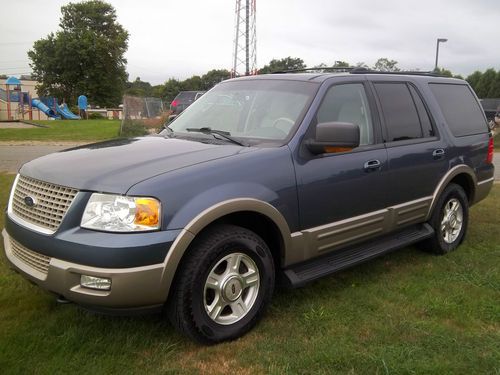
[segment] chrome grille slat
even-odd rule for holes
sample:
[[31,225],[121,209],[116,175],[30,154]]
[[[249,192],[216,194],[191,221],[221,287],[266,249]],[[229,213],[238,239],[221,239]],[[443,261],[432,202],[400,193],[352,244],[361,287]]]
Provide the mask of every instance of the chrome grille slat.
[[38,271],[46,275],[48,272],[50,260],[51,258],[47,256],[38,253],[27,248],[12,238],[10,238],[10,242],[12,253],[14,256],[24,263]]
[[[19,218],[44,230],[55,232],[59,227],[66,213],[78,191],[75,189],[41,181],[28,177],[20,175],[17,181],[14,192],[12,196],[12,213]],[[36,205],[33,207],[26,206],[25,199],[28,195],[36,200]]]

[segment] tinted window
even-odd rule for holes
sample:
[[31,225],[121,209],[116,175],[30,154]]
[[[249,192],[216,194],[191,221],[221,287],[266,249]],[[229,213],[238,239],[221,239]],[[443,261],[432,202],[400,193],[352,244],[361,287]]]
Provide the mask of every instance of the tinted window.
[[409,88],[415,103],[418,113],[424,137],[431,137],[435,135],[429,115],[421,98],[413,86],[409,85]]
[[480,106],[471,91],[467,85],[445,84],[430,84],[430,87],[436,98],[451,131],[456,136],[463,136],[487,132],[487,126]]
[[413,100],[407,85],[403,83],[376,83],[375,86],[380,102],[388,134],[387,142],[421,138],[422,132],[419,117]]
[[345,84],[334,86],[329,89],[317,113],[317,119],[318,123],[331,122],[346,122],[355,124],[360,127],[360,145],[373,144],[373,130],[370,112],[365,90],[363,84]]

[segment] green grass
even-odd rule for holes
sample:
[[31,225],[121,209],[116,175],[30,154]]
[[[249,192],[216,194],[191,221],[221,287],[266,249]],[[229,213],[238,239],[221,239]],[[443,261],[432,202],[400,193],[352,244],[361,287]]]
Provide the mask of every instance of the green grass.
[[[8,269],[4,257],[0,256],[0,374],[20,373],[49,374],[64,373],[101,374],[119,373],[132,374],[198,373],[353,374],[500,374],[500,233],[498,227],[500,208],[500,186],[496,185],[489,198],[472,208],[469,231],[466,240],[459,250],[443,257],[433,256],[411,247],[326,278],[300,289],[277,291],[270,308],[263,321],[251,332],[237,341],[210,347],[199,346],[179,335],[159,316],[128,318],[98,316],[84,311],[73,305],[58,305],[53,297]],[[13,175],[0,175],[0,207],[3,212]]]
[[56,120],[52,121],[32,121],[49,127],[47,128],[39,127],[15,129],[0,129],[0,141],[96,141],[109,139],[118,137],[120,122],[119,120]]
[[500,151],[500,128],[499,130],[498,128],[497,133],[494,138],[494,148],[496,151]]

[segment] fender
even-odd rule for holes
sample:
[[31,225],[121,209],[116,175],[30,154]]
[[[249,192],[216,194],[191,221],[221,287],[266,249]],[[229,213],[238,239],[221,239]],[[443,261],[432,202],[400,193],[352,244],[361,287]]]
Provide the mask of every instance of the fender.
[[429,220],[431,216],[438,199],[446,187],[454,178],[460,174],[466,174],[470,178],[472,182],[472,186],[471,203],[475,201],[475,191],[477,187],[477,181],[476,177],[472,168],[464,164],[461,164],[454,167],[447,172],[440,181],[437,186],[433,194],[432,200],[426,220]]
[[185,252],[198,233],[199,233],[207,226],[219,218],[232,213],[247,211],[258,213],[264,215],[275,223],[281,234],[285,249],[283,256],[286,257],[289,252],[286,250],[291,248],[291,234],[287,222],[283,216],[275,207],[268,203],[254,198],[234,198],[218,203],[204,210],[191,220],[182,230],[172,245],[164,261],[164,268],[162,278],[162,285],[168,296],[168,292],[172,283],[179,264]]

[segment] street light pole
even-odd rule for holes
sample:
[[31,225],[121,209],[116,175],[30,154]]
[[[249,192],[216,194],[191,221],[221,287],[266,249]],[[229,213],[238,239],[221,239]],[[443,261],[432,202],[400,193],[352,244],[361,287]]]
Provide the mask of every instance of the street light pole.
[[439,38],[437,39],[436,50],[435,62],[435,66],[434,70],[437,71],[438,67],[438,63],[439,49],[439,45],[441,42],[443,43],[448,41],[448,39],[443,38]]

